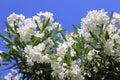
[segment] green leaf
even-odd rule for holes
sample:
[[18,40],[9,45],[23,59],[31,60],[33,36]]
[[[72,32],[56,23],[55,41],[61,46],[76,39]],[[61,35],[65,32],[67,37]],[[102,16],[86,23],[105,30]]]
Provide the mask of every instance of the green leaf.
[[90,34],[96,42],[98,42],[98,38],[97,37],[94,33],[90,32]]
[[78,26],[79,30],[81,28],[79,23]]
[[81,48],[84,48],[85,42],[85,40],[83,36],[81,36],[81,41],[80,45],[81,43]]
[[73,27],[76,34],[78,34],[78,31],[75,25],[72,24]]
[[50,19],[49,18],[46,22],[45,18],[44,20],[42,28],[42,31],[44,31],[44,30],[47,26],[49,23]]
[[106,42],[107,40],[108,38],[109,40],[109,36],[108,31],[106,31],[105,36]]
[[53,32],[54,31],[48,31],[46,28],[45,33],[45,37],[47,38],[51,36]]
[[5,61],[10,61],[10,55],[6,53],[4,53],[0,54],[0,55],[3,59]]
[[7,38],[0,34],[0,38],[7,42],[7,43],[12,44],[12,42]]
[[76,43],[76,45],[75,43],[73,47],[76,52],[76,56],[78,59],[81,55],[82,50],[81,49],[79,43]]
[[52,38],[51,38],[55,45],[56,46],[58,46],[58,43],[55,41],[57,40],[55,40]]
[[42,31],[41,30],[37,21],[35,19],[35,22],[37,26],[36,30],[37,29],[38,31]]
[[14,28],[15,32],[17,32],[17,28],[19,28],[17,24],[14,22]]
[[86,50],[85,51],[84,54],[88,54],[90,50],[88,47],[84,49]]
[[114,13],[113,10],[110,16],[109,22],[110,23],[106,24],[105,28],[111,23],[112,17]]
[[61,32],[61,35],[64,41],[68,41],[67,40],[63,34]]
[[111,16],[110,14],[109,24],[111,22],[114,12],[112,11]]
[[72,60],[70,52],[70,48],[69,48],[67,53],[66,51],[65,58],[65,62],[70,66],[71,66]]
[[7,25],[6,29],[7,27],[7,31],[11,31],[14,32],[13,28],[6,22],[6,27]]
[[32,46],[34,46],[38,45],[41,41],[42,40],[38,37],[34,37],[31,41],[32,42]]

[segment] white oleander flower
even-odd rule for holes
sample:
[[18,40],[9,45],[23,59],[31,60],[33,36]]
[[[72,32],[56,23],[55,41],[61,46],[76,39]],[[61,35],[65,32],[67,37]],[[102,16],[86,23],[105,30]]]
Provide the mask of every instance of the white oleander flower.
[[30,28],[28,27],[30,26],[25,26],[27,27],[18,28],[17,33],[19,33],[21,41],[26,41],[24,42],[30,41],[31,37],[31,36],[34,32],[34,30]]
[[94,50],[90,50],[87,56],[87,58],[90,62],[92,60],[94,55],[95,55],[95,51]]
[[65,42],[63,43],[59,43],[59,44],[57,48],[57,54],[62,57],[64,58],[64,56],[67,51],[68,47],[66,43]]
[[20,72],[19,74],[17,70],[13,69],[11,69],[11,73],[8,73],[4,78],[7,80],[20,80],[21,75]]
[[33,49],[31,45],[27,45],[24,50],[24,51],[26,54],[26,56],[28,64],[32,63],[31,64],[32,66],[34,62],[43,63],[43,62],[48,63],[51,61],[49,57],[49,55],[45,54],[43,54],[43,52],[46,48],[44,43],[42,43],[38,44],[38,45],[33,47]]
[[58,74],[65,71],[64,67],[58,62],[54,61],[51,62],[51,67],[53,71],[52,74],[53,78],[54,77],[58,76]]
[[12,13],[11,15],[7,17],[7,21],[10,26],[13,27],[14,25],[14,23],[20,26],[21,26],[23,21],[24,21],[25,18],[26,17],[21,14],[20,15],[13,13]]
[[60,72],[58,75],[59,78],[63,80],[65,77],[65,73],[64,72]]
[[29,54],[32,48],[32,45],[28,45],[24,48],[24,52],[28,54]]
[[120,14],[115,12],[114,12],[112,17],[113,17],[112,21],[110,21],[114,24],[119,24],[120,26]]
[[34,33],[34,36],[42,38],[44,37],[44,32],[41,33],[38,31]]
[[35,28],[37,27],[34,21],[33,22],[31,18],[27,18],[29,19],[25,19],[23,23],[25,24],[23,26],[18,28],[17,31],[17,33],[19,33],[21,41],[26,41],[24,42],[30,41],[31,37],[32,34],[33,36]]
[[46,21],[48,19],[50,19],[50,21],[51,21],[55,20],[53,18],[53,14],[50,12],[40,12],[36,14],[40,17],[45,17]]
[[23,23],[24,23],[23,28],[24,26],[27,27],[25,26],[29,27],[29,28],[34,30],[37,26],[35,22],[32,18],[29,18],[25,19]]
[[62,62],[60,61],[64,60],[60,57],[58,57],[57,60],[58,62]]
[[62,30],[61,25],[60,23],[56,22],[55,21],[52,25],[56,28],[59,27],[58,30]]
[[109,40],[111,39],[107,40],[104,46],[105,52],[107,55],[114,56],[114,52],[115,52],[113,49],[114,44],[113,40]]
[[82,37],[83,36],[86,41],[91,41],[92,39],[90,33],[85,31],[86,30],[80,29],[78,29],[79,38],[80,37]]
[[70,54],[71,52],[71,57],[74,57],[76,55],[76,51],[75,53],[74,49],[71,49]]
[[117,31],[117,27],[113,24],[109,24],[106,28],[106,29],[108,32],[110,37],[112,37],[115,32]]
[[40,52],[44,50],[45,50],[45,44],[43,43],[42,43],[38,44],[38,45],[33,47],[33,48],[35,52]]
[[38,16],[33,16],[33,21],[37,21],[37,25],[38,24],[41,22],[41,18]]
[[97,27],[97,25],[101,26],[103,24],[107,24],[109,20],[109,18],[106,14],[108,13],[103,11],[105,10],[100,10],[96,11],[98,10],[92,10],[94,11],[89,11],[86,17],[86,18],[81,19],[82,21],[81,25],[82,23],[82,29],[88,32],[92,32],[97,35],[98,34],[100,34],[100,28]]
[[43,56],[43,62],[48,63],[52,62],[51,61],[49,57],[50,56],[46,54],[46,55]]
[[66,39],[68,40],[64,43],[66,43],[68,47],[72,47],[73,44],[77,42],[71,37],[70,37]]
[[120,34],[119,36],[120,33],[116,33],[112,35],[111,39],[116,41],[116,42],[120,44]]
[[8,73],[4,78],[7,80],[11,80],[12,76],[12,73]]

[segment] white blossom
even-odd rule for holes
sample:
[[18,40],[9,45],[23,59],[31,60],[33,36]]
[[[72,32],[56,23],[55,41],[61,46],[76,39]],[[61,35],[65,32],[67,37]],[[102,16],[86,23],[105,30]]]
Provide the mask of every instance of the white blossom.
[[96,11],[98,10],[92,10],[94,11],[89,11],[86,17],[86,18],[81,19],[82,21],[81,25],[82,23],[82,29],[88,32],[91,32],[97,35],[98,34],[100,33],[100,28],[97,27],[97,25],[101,26],[103,23],[104,25],[108,23],[109,19],[109,18],[106,14],[108,13],[103,11],[105,10],[100,10]]
[[20,26],[21,26],[23,21],[24,21],[25,18],[26,17],[21,14],[20,15],[13,13],[12,13],[11,15],[7,17],[7,21],[10,26],[13,27],[14,25],[14,23]]
[[4,78],[7,80],[20,80],[21,75],[20,72],[19,74],[17,70],[13,69],[11,69],[11,72],[7,74]]
[[36,14],[40,17],[45,17],[46,21],[48,19],[50,19],[50,21],[53,21],[53,14],[50,12],[40,12]]
[[40,33],[38,30],[37,32],[35,32],[34,36],[42,38],[44,37],[44,32]]
[[34,33],[35,27],[36,29],[36,23],[35,25],[34,20],[33,22],[31,18],[27,18],[29,19],[24,20],[24,25],[21,27],[17,29],[17,33],[19,33],[21,40],[22,41],[26,41],[24,42],[30,41],[31,37],[31,35],[35,34]]
[[84,36],[82,37],[84,37],[86,41],[91,41],[92,39],[90,33],[82,29],[78,29],[79,38],[80,37]]
[[42,43],[38,44],[38,45],[33,47],[33,49],[31,45],[27,45],[24,50],[24,51],[26,54],[26,56],[28,64],[32,63],[31,64],[32,66],[34,62],[42,63],[45,62],[45,63],[49,63],[50,61],[49,55],[45,54],[44,56],[43,52],[45,49],[45,44],[43,43]]
[[110,37],[112,37],[115,32],[117,31],[117,26],[116,28],[114,24],[109,24],[106,29],[108,32]]
[[114,52],[113,47],[114,45],[113,40],[109,40],[111,39],[107,40],[104,47],[105,49],[105,53],[108,55],[114,56]]
[[93,57],[95,54],[94,50],[90,50],[87,56],[87,58],[90,62],[94,57]]
[[12,76],[12,74],[10,73],[8,74],[4,77],[6,80],[11,80]]
[[76,51],[75,53],[74,49],[70,49],[72,50],[70,52],[72,57],[74,57],[76,55]]
[[115,24],[119,24],[120,26],[120,14],[115,12],[114,11],[112,18],[113,16],[112,23]]
[[68,47],[66,43],[64,42],[65,43],[60,43],[58,46],[57,50],[57,54],[62,57],[64,57],[64,56],[67,51]]

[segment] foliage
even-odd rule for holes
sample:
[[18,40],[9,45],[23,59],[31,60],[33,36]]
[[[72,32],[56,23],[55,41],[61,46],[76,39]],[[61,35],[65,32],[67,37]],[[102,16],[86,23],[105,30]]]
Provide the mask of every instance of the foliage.
[[106,14],[108,13],[103,10],[94,10],[89,12],[88,13],[86,17],[82,19],[81,23],[81,27],[73,25],[74,32],[65,35],[62,33],[63,31],[60,24],[54,20],[53,15],[52,13],[48,12],[41,12],[31,18],[26,18],[22,15],[18,15],[14,13],[10,15],[7,19],[6,26],[6,30],[7,36],[1,35],[0,36],[1,39],[6,42],[7,51],[0,52],[0,56],[1,66],[8,66],[10,63],[11,65],[4,70],[11,69],[12,72],[8,74],[5,78],[7,80],[13,79],[18,80],[26,80],[24,79],[31,80],[119,80],[120,74],[120,31],[118,27],[119,27],[120,23],[120,14],[113,12],[110,17]]

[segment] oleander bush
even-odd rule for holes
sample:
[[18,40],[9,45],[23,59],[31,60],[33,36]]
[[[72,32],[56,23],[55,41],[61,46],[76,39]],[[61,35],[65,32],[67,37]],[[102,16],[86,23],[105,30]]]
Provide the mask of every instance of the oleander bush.
[[40,12],[36,14],[38,15],[31,17],[33,18],[26,18],[21,14],[19,15],[14,13],[9,16],[8,17],[6,23],[6,27],[5,31],[7,35],[0,35],[0,37],[5,43],[4,47],[8,50],[6,51],[1,51],[0,58],[0,66],[6,68],[1,71],[1,73],[2,71],[11,69],[11,73],[7,73],[9,74],[4,77],[7,80],[120,80],[120,28],[119,30],[120,24],[120,14],[115,12],[112,12],[110,16],[103,10],[92,10],[94,11],[89,11],[86,17],[81,19],[81,24],[82,25],[78,26],[73,25],[74,32],[72,32],[68,34],[64,34],[65,30],[62,29],[61,24],[56,21],[53,17],[53,14],[49,12]]

